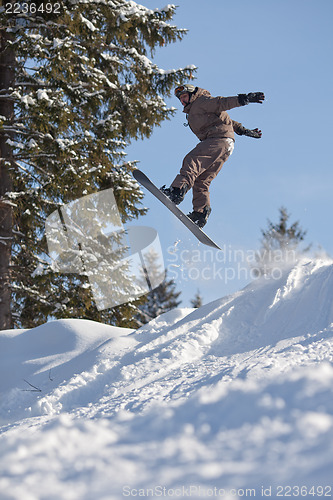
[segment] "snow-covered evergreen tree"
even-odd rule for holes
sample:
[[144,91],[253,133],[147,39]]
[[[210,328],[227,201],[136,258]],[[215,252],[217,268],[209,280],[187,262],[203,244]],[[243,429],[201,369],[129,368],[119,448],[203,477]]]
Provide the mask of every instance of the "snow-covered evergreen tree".
[[152,62],[153,53],[158,48],[181,39],[186,31],[169,23],[174,14],[175,6],[152,10],[129,0],[64,0],[49,2],[0,0],[0,63],[1,67],[0,112],[1,183],[0,200],[0,329],[16,326],[31,327],[46,321],[48,317],[83,317],[128,326],[136,311],[135,303],[100,312],[96,309],[85,277],[78,275],[63,275],[50,271],[44,226],[48,215],[66,203],[105,188],[113,187],[123,223],[144,213],[140,203],[143,195],[130,176],[133,166],[125,161],[125,149],[130,140],[150,136],[154,127],[172,115],[173,109],[166,106],[162,96],[168,96],[176,83],[190,77],[194,67],[164,71]]
[[146,302],[139,307],[140,313],[139,311],[138,319],[139,323],[144,324],[156,317],[177,307],[181,304],[181,300],[177,300],[181,293],[176,291],[176,285],[173,280],[169,280],[166,276],[164,281],[160,285],[145,296]]
[[151,290],[149,293],[144,296],[145,303],[139,306],[139,310],[138,319],[139,323],[144,324],[154,318],[179,306],[182,300],[178,300],[181,293],[176,291],[176,285],[174,280],[168,280],[167,273],[163,268],[158,255],[153,251],[145,254],[145,258],[147,267],[146,272],[140,277],[144,284],[149,276],[153,277],[155,282],[160,282],[160,285]]
[[253,267],[256,275],[260,276],[271,273],[274,269],[288,262],[293,263],[299,255],[308,251],[310,247],[303,249],[300,248],[300,244],[304,239],[306,232],[301,227],[299,222],[297,221],[288,226],[290,215],[285,207],[280,207],[279,212],[279,220],[276,224],[268,219],[268,228],[260,231],[262,234],[261,247],[259,251],[256,255],[256,263]]

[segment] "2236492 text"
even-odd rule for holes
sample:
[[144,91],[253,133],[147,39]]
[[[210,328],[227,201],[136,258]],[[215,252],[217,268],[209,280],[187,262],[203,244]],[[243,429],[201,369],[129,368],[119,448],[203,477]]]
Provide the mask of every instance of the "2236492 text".
[[21,3],[5,3],[5,14],[33,14],[31,15],[39,14],[61,14],[61,6],[60,2],[51,3],[51,2],[42,3],[38,4],[33,2]]

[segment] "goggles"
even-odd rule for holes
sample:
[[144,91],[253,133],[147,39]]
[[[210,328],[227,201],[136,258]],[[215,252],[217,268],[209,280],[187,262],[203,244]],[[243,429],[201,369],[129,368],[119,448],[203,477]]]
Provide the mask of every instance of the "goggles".
[[176,97],[178,98],[184,93],[192,93],[195,91],[195,87],[193,85],[189,84],[185,84],[177,87],[176,88],[174,92]]

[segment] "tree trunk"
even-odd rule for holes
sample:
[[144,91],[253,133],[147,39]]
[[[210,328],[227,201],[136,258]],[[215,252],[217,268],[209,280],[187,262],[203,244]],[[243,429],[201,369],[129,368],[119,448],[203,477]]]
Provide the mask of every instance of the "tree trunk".
[[[0,128],[0,330],[13,328],[11,305],[10,267],[11,261],[13,218],[12,206],[6,202],[5,194],[12,191],[11,169],[12,157],[12,153],[11,146],[5,142],[11,137],[11,134],[6,132]],[[10,93],[9,89],[13,86],[15,74],[15,59],[14,52],[8,44],[12,36],[3,31],[0,34],[0,118],[5,117],[7,122],[13,120],[14,114],[14,104],[13,100],[4,96]]]

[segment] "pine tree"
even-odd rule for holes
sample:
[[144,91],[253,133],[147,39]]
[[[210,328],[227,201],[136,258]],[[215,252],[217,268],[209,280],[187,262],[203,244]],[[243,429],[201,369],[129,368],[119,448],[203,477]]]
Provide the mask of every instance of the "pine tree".
[[194,67],[164,71],[152,62],[154,50],[181,39],[187,31],[168,23],[174,15],[175,6],[152,10],[128,0],[62,0],[54,2],[0,0],[0,63],[1,67],[0,112],[1,189],[0,194],[0,329],[14,327],[32,327],[44,322],[50,317],[83,317],[119,325],[134,326],[137,301],[109,310],[97,312],[85,276],[56,273],[50,269],[45,233],[45,221],[48,215],[75,199],[111,187],[114,191],[123,222],[137,218],[145,212],[140,204],[143,194],[130,175],[134,165],[125,161],[125,148],[131,140],[150,136],[154,127],[172,116],[173,109],[167,107],[163,99],[180,80],[190,78]]
[[181,304],[181,300],[177,300],[181,293],[176,291],[176,286],[173,280],[168,280],[166,276],[164,281],[156,288],[154,289],[145,296],[146,302],[139,307],[140,312],[138,318],[142,325],[154,318],[179,306]]
[[262,233],[261,248],[256,256],[256,260],[255,271],[258,276],[272,273],[273,267],[278,267],[286,263],[295,261],[299,255],[308,251],[310,246],[301,250],[300,244],[304,239],[307,233],[300,226],[299,220],[288,226],[290,215],[285,207],[279,208],[279,220],[276,224],[268,220],[268,228],[265,230],[261,230]]
[[202,306],[203,304],[203,299],[199,291],[200,290],[198,290],[194,298],[194,299],[191,300],[191,304],[193,308],[198,308]]
[[176,292],[176,286],[174,280],[169,280],[167,277],[167,271],[164,270],[163,265],[160,261],[158,255],[153,251],[150,252],[145,254],[147,269],[142,277],[142,281],[145,282],[148,275],[153,277],[155,282],[161,282],[160,285],[152,289],[149,293],[144,296],[145,302],[139,308],[138,320],[142,325],[154,318],[179,306],[182,300],[177,300],[181,293],[182,292]]

